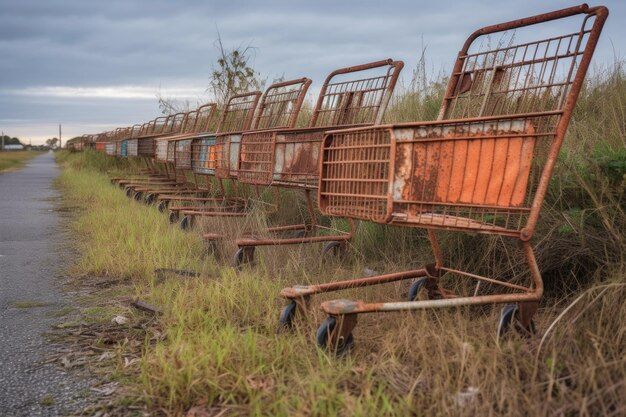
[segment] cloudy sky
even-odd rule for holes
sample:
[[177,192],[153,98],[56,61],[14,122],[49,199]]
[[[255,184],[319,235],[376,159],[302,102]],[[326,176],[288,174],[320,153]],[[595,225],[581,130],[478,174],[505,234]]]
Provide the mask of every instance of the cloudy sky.
[[[146,121],[159,115],[157,95],[194,102],[206,102],[211,98],[206,89],[211,68],[217,57],[215,41],[219,32],[226,47],[254,45],[253,67],[270,80],[282,76],[289,79],[307,76],[318,86],[332,69],[390,57],[406,61],[404,77],[409,78],[424,46],[430,72],[449,71],[456,53],[467,36],[478,27],[578,4],[577,0],[468,0],[428,1],[420,0],[316,1],[162,0],[63,0],[0,0],[0,130],[34,144],[57,135],[58,123],[63,123],[63,138]],[[609,65],[617,59],[626,59],[626,0],[604,0],[611,13],[594,60],[596,66]]]

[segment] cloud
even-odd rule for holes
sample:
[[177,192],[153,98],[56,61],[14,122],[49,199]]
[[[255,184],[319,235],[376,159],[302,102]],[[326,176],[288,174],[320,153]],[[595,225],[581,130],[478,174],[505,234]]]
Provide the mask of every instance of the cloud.
[[[33,125],[52,117],[88,126],[94,119],[112,123],[132,124],[158,114],[155,94],[161,88],[164,95],[193,100],[207,99],[205,92],[211,67],[218,55],[214,43],[219,31],[226,46],[252,45],[257,48],[253,62],[255,69],[270,80],[283,75],[288,79],[306,76],[314,80],[313,91],[332,69],[390,57],[405,60],[404,79],[409,79],[423,49],[426,46],[427,67],[435,73],[450,69],[459,47],[467,36],[478,27],[571,5],[571,0],[557,0],[547,3],[543,0],[512,1],[490,0],[475,2],[456,0],[441,2],[418,0],[368,0],[356,2],[332,1],[300,2],[291,0],[233,1],[110,0],[98,2],[79,0],[21,0],[0,2],[0,113],[8,129],[13,127],[6,119],[30,119]],[[612,40],[619,56],[623,53],[624,27],[618,23],[626,18],[626,5],[623,1],[608,0],[611,14],[596,54],[595,63],[613,60]],[[21,128],[14,125],[16,136]]]

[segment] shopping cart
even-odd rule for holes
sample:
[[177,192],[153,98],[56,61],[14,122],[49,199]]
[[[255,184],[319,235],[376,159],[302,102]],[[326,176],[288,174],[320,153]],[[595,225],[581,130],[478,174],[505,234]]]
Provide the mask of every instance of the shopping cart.
[[191,175],[191,163],[188,150],[193,139],[202,132],[210,131],[214,122],[216,111],[216,105],[213,103],[208,103],[187,114],[183,124],[179,133],[160,137],[156,140],[157,148],[160,147],[161,152],[166,149],[165,158],[165,165],[176,180],[174,183],[159,185],[155,188],[143,190],[145,194],[145,202],[149,204],[153,203],[162,193],[176,193],[176,195],[190,194],[197,193],[200,186],[195,175]]
[[[295,126],[299,113],[311,80],[304,78],[276,83],[268,87],[261,98],[258,110],[251,131],[262,131]],[[213,137],[210,144],[198,144],[207,147],[194,152],[197,157],[197,162],[205,173],[216,177],[220,189],[224,191],[224,180],[233,180],[232,175],[224,176],[223,152],[225,142],[236,142],[247,129],[232,127],[227,130],[223,130]],[[236,181],[231,181],[234,191],[234,196],[224,199],[217,204],[205,204],[194,207],[182,207],[184,216],[181,222],[181,227],[186,228],[192,225],[192,219],[198,216],[211,217],[219,216],[238,217],[245,216],[248,211],[248,204],[249,200],[245,198],[243,190],[239,189]],[[205,238],[215,240],[222,238],[216,233],[206,233]],[[255,187],[256,198],[260,198],[260,191]],[[277,194],[274,194],[274,202],[277,202]],[[276,204],[269,205],[276,210]],[[218,160],[220,164],[218,170]]]
[[[124,186],[128,196],[133,196],[134,200],[141,201],[145,195],[160,187],[187,187],[186,178],[174,169],[171,161],[167,160],[167,139],[180,134],[183,130],[189,115],[195,111],[181,112],[169,116],[162,122],[157,119],[154,132],[148,136],[140,139],[141,142],[152,142],[152,147],[154,151],[152,160],[158,171],[165,174],[154,177],[140,179],[136,179]],[[165,154],[161,151],[165,142]]]
[[[173,141],[169,146],[169,155],[175,159],[178,153],[179,165],[184,165],[186,170],[191,168],[197,187],[185,195],[170,193],[158,196],[158,208],[162,212],[169,208],[169,218],[171,222],[176,220],[180,211],[191,204],[207,204],[217,201],[222,201],[222,197],[208,197],[212,190],[210,177],[212,173],[209,168],[210,160],[209,156],[214,145],[216,132],[232,129],[249,128],[260,96],[260,92],[255,91],[248,93],[240,94],[230,97],[223,110],[216,128],[204,130],[182,143],[177,144]],[[200,178],[205,179],[202,187]],[[176,203],[170,207],[171,202]]]
[[271,236],[265,239],[257,233],[250,233],[235,241],[239,248],[234,257],[235,266],[254,260],[255,246],[282,245],[327,242],[322,254],[337,252],[353,237],[354,223],[349,219],[350,232],[342,232],[317,224],[311,192],[317,188],[319,177],[319,159],[321,142],[325,131],[333,128],[375,124],[381,123],[404,62],[389,59],[366,64],[335,70],[326,79],[322,87],[308,128],[274,130],[244,133],[241,138],[239,167],[237,171],[237,180],[244,184],[271,186],[277,188],[299,189],[304,191],[308,215],[308,223],[270,227],[265,232]]
[[[583,5],[483,28],[473,33],[458,54],[437,121],[400,124],[332,131],[324,139],[318,200],[320,209],[326,215],[347,217],[385,224],[427,229],[435,261],[422,269],[326,284],[286,288],[280,293],[292,301],[281,313],[281,323],[288,327],[296,312],[303,312],[308,299],[313,294],[419,278],[412,284],[407,302],[373,302],[338,300],[323,302],[321,307],[330,316],[317,331],[317,344],[341,352],[351,347],[358,314],[478,304],[511,303],[503,309],[498,326],[499,336],[514,324],[528,331],[533,328],[532,319],[543,292],[543,283],[531,244],[550,178],[586,73],[608,12],[607,8]],[[511,277],[491,277],[457,269],[446,264],[435,234],[441,230],[498,236],[497,245],[507,238],[519,241],[523,254],[523,276],[517,269]],[[497,39],[497,47],[490,40]]]
[[[127,193],[129,197],[134,190],[133,187],[151,182],[171,181],[167,172],[162,166],[154,164],[154,139],[160,135],[165,134],[173,120],[173,116],[163,116],[155,119],[142,125],[137,133],[134,127],[131,136],[131,150],[135,147],[132,143],[136,141],[136,147],[137,157],[144,161],[146,168],[137,175],[111,178],[111,182],[118,185],[122,188],[126,188]],[[132,137],[135,133],[137,137]]]

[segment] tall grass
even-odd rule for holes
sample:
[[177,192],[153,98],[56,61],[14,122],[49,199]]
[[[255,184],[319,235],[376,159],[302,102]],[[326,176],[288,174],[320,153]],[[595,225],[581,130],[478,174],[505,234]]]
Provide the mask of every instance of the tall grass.
[[40,155],[44,153],[43,151],[0,151],[0,173],[17,169],[22,168],[26,161]]
[[[361,316],[355,332],[358,347],[349,357],[335,359],[314,347],[313,331],[324,317],[315,307],[292,333],[276,333],[277,315],[284,302],[277,294],[283,286],[338,280],[360,274],[365,267],[385,272],[420,266],[432,257],[422,231],[361,223],[347,259],[321,263],[318,246],[257,248],[258,264],[239,273],[218,258],[206,255],[197,233],[183,234],[155,210],[130,201],[111,185],[103,171],[128,168],[89,152],[63,156],[64,173],[59,181],[71,203],[82,208],[73,223],[81,255],[75,267],[75,273],[123,276],[136,283],[136,292],[165,311],[157,322],[166,337],[155,345],[145,344],[140,374],[131,379],[154,414],[182,415],[193,405],[227,415],[317,415],[321,416],[422,415],[512,416],[545,415],[626,415],[626,282],[624,192],[625,179],[626,79],[621,63],[591,76],[580,98],[546,201],[535,243],[548,291],[537,316],[538,334],[527,339],[516,335],[500,343],[495,337],[498,309],[468,308]],[[511,267],[499,259],[519,249],[513,244],[501,251],[496,239],[443,233],[442,244],[455,266],[476,269],[486,264],[495,269]],[[435,118],[445,79],[416,81],[399,93],[388,115],[388,122]],[[229,225],[211,218],[204,227],[218,228],[233,238],[244,229],[263,226],[274,221],[290,222],[306,216],[293,193],[283,211],[269,220],[257,211],[247,218]],[[408,283],[346,291],[340,296],[382,301],[404,299]],[[168,278],[158,284],[150,272],[157,267],[196,268],[204,272],[198,279]],[[225,254],[232,253],[233,243],[227,240]],[[338,295],[319,296],[315,302]]]

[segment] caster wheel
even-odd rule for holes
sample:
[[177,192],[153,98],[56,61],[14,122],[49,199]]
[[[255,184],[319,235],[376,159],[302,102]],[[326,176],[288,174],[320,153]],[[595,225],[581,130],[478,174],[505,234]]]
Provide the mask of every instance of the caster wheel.
[[424,287],[426,283],[428,278],[421,278],[412,283],[412,284],[409,290],[408,297],[408,301],[416,301],[418,298],[420,292]]
[[156,198],[156,196],[154,193],[150,193],[146,195],[144,199],[144,202],[149,205],[153,204]]
[[330,346],[330,337],[337,324],[337,318],[330,316],[324,322],[317,330],[316,340],[319,347],[329,351],[334,352],[336,356],[342,356],[344,355],[354,348],[354,344],[353,335],[350,333],[345,339],[342,337],[334,343],[334,346]]
[[280,315],[279,320],[279,330],[291,330],[293,326],[293,321],[297,312],[297,305],[295,301],[291,300],[288,305],[283,308]]
[[191,217],[187,216],[184,216],[181,220],[179,225],[181,230],[183,230],[185,231],[190,229],[191,227]]
[[327,257],[331,255],[335,257],[342,256],[345,252],[345,243],[337,241],[332,241],[325,245],[322,251],[322,259],[327,259]]
[[168,217],[168,219],[170,223],[171,224],[175,223],[178,219],[179,216],[177,211],[170,211]]
[[143,196],[143,193],[141,192],[138,192],[134,193],[133,197],[135,201],[141,201]]
[[531,320],[529,326],[524,326],[519,320],[519,306],[516,304],[508,304],[502,308],[497,328],[497,338],[501,339],[514,329],[527,336],[531,335],[535,333],[535,327],[533,322]]
[[163,213],[167,210],[168,206],[168,202],[164,200],[158,203],[157,207],[159,211],[159,212]]
[[254,258],[255,246],[250,246],[246,247],[239,248],[235,254],[233,263],[236,269],[240,269],[245,264],[249,264],[253,262]]
[[132,188],[126,188],[125,191],[126,196],[130,198],[132,196],[133,192],[134,192]]

